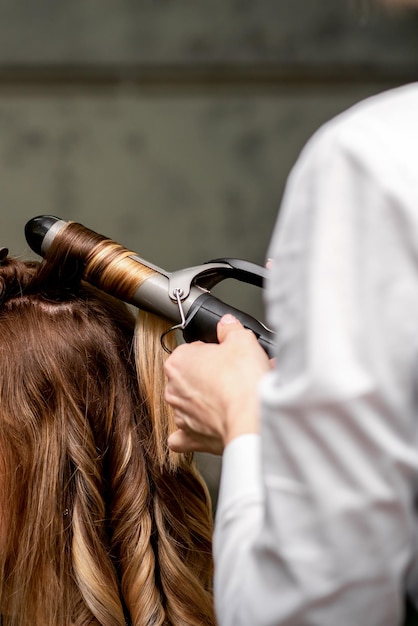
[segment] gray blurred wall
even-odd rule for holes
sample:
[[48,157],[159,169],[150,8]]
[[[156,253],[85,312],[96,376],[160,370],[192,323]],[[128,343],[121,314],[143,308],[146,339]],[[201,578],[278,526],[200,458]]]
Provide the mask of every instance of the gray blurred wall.
[[[38,0],[0,0],[0,244],[19,256],[32,256],[23,236],[24,223],[35,215],[49,213],[80,222],[134,249],[141,256],[170,271],[221,256],[241,257],[262,264],[287,176],[304,143],[321,124],[364,97],[418,78],[418,14],[408,10],[389,14],[374,6],[372,0],[136,0]],[[226,282],[219,295],[262,317],[260,294],[256,288],[240,288]],[[202,465],[215,494],[219,464],[202,456]]]

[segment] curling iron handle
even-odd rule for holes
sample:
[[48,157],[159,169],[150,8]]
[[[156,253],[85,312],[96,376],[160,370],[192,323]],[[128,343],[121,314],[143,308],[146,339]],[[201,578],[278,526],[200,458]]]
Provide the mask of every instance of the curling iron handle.
[[258,341],[270,358],[273,356],[274,348],[274,333],[266,328],[265,326],[254,318],[239,310],[227,304],[208,293],[199,297],[192,305],[187,315],[185,327],[183,330],[183,335],[186,342],[190,342],[200,340],[209,343],[217,343],[217,324],[223,315],[229,313],[236,317],[243,325],[246,328],[251,330],[256,336]]

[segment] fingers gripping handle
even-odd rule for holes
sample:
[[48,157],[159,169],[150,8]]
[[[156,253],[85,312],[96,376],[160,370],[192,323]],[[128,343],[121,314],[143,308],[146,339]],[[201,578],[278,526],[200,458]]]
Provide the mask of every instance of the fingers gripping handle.
[[210,343],[217,343],[217,325],[219,321],[227,312],[234,316],[242,323],[244,327],[252,331],[256,336],[259,343],[270,357],[273,357],[274,343],[274,333],[265,327],[261,322],[241,311],[227,304],[208,293],[199,297],[192,305],[187,316],[183,330],[183,335],[186,342],[198,340]]

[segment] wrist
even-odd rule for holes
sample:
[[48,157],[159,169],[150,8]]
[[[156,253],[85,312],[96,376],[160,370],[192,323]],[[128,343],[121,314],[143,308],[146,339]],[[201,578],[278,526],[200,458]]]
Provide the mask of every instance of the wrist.
[[258,408],[251,409],[247,406],[245,409],[239,410],[235,410],[232,414],[230,411],[226,418],[224,426],[224,432],[223,439],[224,447],[234,439],[242,435],[249,434],[258,434],[259,430],[259,413]]

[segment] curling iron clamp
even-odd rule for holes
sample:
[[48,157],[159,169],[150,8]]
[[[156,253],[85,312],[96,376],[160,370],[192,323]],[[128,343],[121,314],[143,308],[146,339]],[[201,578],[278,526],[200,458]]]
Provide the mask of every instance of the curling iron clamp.
[[[83,277],[86,281],[108,293],[137,307],[165,318],[174,324],[167,332],[180,328],[186,342],[198,340],[210,343],[217,343],[216,325],[224,314],[230,313],[255,334],[260,344],[269,356],[273,354],[274,333],[263,324],[251,316],[225,303],[211,294],[210,289],[226,278],[232,278],[261,288],[269,270],[244,260],[227,258],[213,260],[198,266],[183,269],[170,273],[146,261],[133,252],[79,224],[64,221],[54,216],[45,215],[33,218],[25,226],[25,237],[32,250],[41,256],[45,256],[52,244],[62,245],[60,241],[66,229],[76,227],[81,238],[91,245],[84,245]],[[161,339],[162,346],[167,350],[164,344],[164,335]]]

